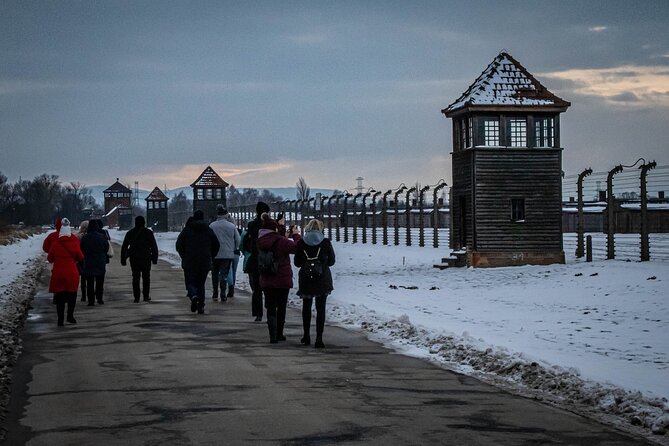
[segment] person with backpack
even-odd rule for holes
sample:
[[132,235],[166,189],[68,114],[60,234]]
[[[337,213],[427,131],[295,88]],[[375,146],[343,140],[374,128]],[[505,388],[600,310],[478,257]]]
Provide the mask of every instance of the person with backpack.
[[215,234],[204,219],[204,213],[200,210],[196,210],[193,215],[179,235],[176,242],[176,249],[182,260],[181,264],[184,272],[187,294],[191,302],[191,312],[204,313],[205,301],[205,285],[208,274],[212,267],[212,260],[217,255],[220,245]]
[[263,292],[260,285],[260,277],[257,266],[257,258],[258,252],[256,244],[262,224],[261,214],[265,213],[269,213],[270,209],[266,203],[259,201],[256,206],[256,218],[248,223],[247,228],[247,233],[242,247],[243,251],[251,253],[246,262],[244,272],[249,275],[249,281],[252,291],[252,315],[257,323],[262,321],[263,311]]
[[330,240],[324,236],[323,231],[324,223],[314,218],[305,227],[304,237],[298,242],[294,259],[294,265],[300,269],[298,275],[298,294],[303,300],[302,314],[304,334],[301,340],[302,345],[309,345],[311,341],[310,334],[310,329],[313,301],[316,300],[316,335],[315,348],[324,348],[323,335],[325,320],[325,312],[327,296],[333,291],[333,283],[330,269],[335,263],[335,254]]
[[145,302],[150,302],[150,278],[151,264],[157,264],[158,258],[158,247],[152,230],[146,228],[146,222],[144,217],[140,215],[135,217],[135,227],[129,230],[126,234],[123,241],[121,249],[121,265],[125,266],[129,258],[132,274],[132,285],[134,301],[137,304],[140,300],[140,278],[142,282],[142,288],[141,293]]
[[289,255],[296,252],[297,243],[302,239],[296,226],[293,228],[289,238],[278,232],[278,223],[270,217],[268,213],[261,214],[262,222],[262,227],[259,231],[257,243],[258,254],[257,259],[257,269],[259,273],[259,284],[265,295],[265,307],[267,311],[267,320],[270,343],[287,340],[283,332],[285,321],[287,301],[289,292],[293,285],[293,274]]
[[72,234],[70,223],[66,217],[59,222],[58,237],[52,237],[48,245],[48,253],[47,260],[54,265],[49,284],[49,292],[54,293],[53,301],[57,308],[57,326],[63,326],[65,317],[65,306],[67,302],[67,322],[76,324],[74,313],[79,285],[79,271],[77,265],[85,259],[80,247],[79,238]]
[[88,306],[94,306],[96,300],[98,304],[104,304],[103,295],[106,270],[106,265],[109,261],[107,255],[110,245],[99,222],[101,220],[91,219],[88,226],[87,232],[82,238],[80,242],[80,246],[84,256],[83,270],[82,274],[86,276],[87,290]]

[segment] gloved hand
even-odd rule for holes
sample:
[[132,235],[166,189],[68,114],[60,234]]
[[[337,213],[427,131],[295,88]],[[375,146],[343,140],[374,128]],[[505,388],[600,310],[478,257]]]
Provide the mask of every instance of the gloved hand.
[[239,249],[235,250],[234,249],[234,254],[236,255],[240,255],[241,253]]
[[152,260],[152,264],[156,265],[157,263],[157,258],[156,260]]
[[127,263],[125,259],[121,259],[121,264],[122,266],[126,266]]

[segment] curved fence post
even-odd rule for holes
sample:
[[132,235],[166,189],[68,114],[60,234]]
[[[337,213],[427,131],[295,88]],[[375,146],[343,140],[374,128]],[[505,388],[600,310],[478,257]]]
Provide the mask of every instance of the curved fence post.
[[641,238],[640,245],[641,250],[640,257],[641,261],[650,261],[649,236],[647,208],[648,201],[647,194],[647,175],[648,171],[656,167],[656,162],[652,161],[651,163],[641,165],[638,169],[641,169],[640,180],[641,204],[640,214],[641,219],[640,226],[640,234]]
[[434,187],[433,192],[433,247],[438,249],[439,245],[439,237],[438,232],[440,224],[439,211],[438,194],[439,190],[447,186],[445,181],[442,180]]
[[426,186],[421,188],[419,192],[419,246],[424,248],[425,244],[424,223],[423,217],[424,205],[424,193],[428,190],[430,186]]
[[607,259],[615,259],[615,240],[614,236],[615,232],[615,200],[613,194],[613,176],[623,171],[623,165],[618,165],[608,172],[607,179],[607,233]]
[[376,191],[372,196],[372,205],[371,203],[372,211],[372,244],[376,244],[377,242],[377,228],[376,209],[377,197],[383,192],[379,191]]
[[407,190],[406,193],[405,211],[406,215],[406,246],[411,246],[411,208],[410,195],[418,189],[414,186]]
[[579,174],[577,182],[577,231],[577,245],[575,254],[578,259],[584,256],[584,218],[583,209],[584,205],[583,200],[583,182],[586,177],[592,174],[592,169],[588,168]]

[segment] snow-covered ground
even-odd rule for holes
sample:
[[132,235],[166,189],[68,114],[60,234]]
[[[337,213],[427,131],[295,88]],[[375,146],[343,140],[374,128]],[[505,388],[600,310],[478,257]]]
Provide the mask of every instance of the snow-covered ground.
[[[625,260],[585,262],[573,258],[574,234],[565,234],[566,265],[530,266],[489,269],[455,268],[442,271],[431,267],[449,252],[447,248],[393,246],[334,243],[338,263],[333,268],[335,290],[328,302],[328,322],[363,332],[371,338],[403,353],[429,359],[457,371],[475,376],[518,393],[532,396],[633,429],[632,425],[661,433],[669,424],[669,303],[668,294],[669,262],[662,260],[641,263]],[[39,255],[42,236],[0,248],[0,285],[4,286],[23,273],[30,258]],[[162,258],[176,265],[180,262],[174,246],[178,233],[156,233]],[[654,235],[651,243],[657,253],[669,251],[669,235]],[[635,258],[637,252],[635,243],[620,243],[620,258]],[[240,267],[237,287],[249,290],[248,282]],[[120,242],[126,232],[111,230],[112,238]],[[300,299],[292,291],[291,305],[300,305]],[[601,234],[597,234],[596,244],[602,241]]]

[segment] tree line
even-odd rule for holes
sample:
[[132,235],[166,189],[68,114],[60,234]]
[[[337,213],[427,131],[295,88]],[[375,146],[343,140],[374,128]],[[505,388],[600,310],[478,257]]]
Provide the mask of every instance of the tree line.
[[91,191],[79,182],[72,182],[63,185],[59,180],[57,175],[42,174],[31,180],[20,180],[14,183],[10,183],[5,175],[0,172],[0,224],[10,224],[41,225],[54,223],[56,216],[66,216],[74,223],[81,221],[89,216],[91,212],[99,210],[99,206],[91,195]]

